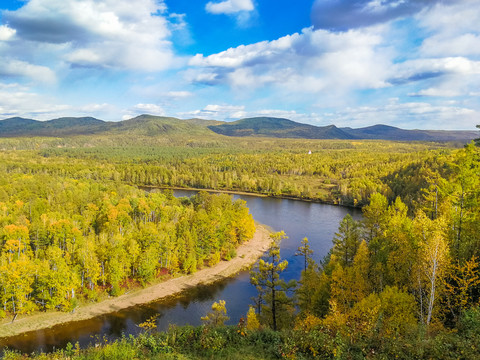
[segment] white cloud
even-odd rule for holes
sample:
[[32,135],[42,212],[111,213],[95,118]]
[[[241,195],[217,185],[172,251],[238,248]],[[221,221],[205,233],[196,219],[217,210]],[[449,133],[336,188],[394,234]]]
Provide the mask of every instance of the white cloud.
[[254,11],[254,6],[252,0],[227,0],[219,2],[208,2],[205,8],[207,12],[214,14],[232,14],[244,11]]
[[214,120],[235,119],[242,118],[246,114],[244,111],[245,107],[242,105],[229,105],[209,104],[202,109],[179,113],[179,116],[184,117],[192,117],[205,119],[210,120]]
[[174,56],[171,44],[169,40],[170,34],[168,19],[163,14],[166,8],[162,1],[148,0],[138,0],[134,2],[122,0],[32,0],[16,11],[5,11],[3,16],[17,33],[19,40],[41,43],[65,44],[69,46],[62,57],[74,66],[102,67],[150,71],[156,71],[165,69],[172,65]]
[[476,0],[460,0],[454,2],[437,4],[431,11],[420,14],[418,18],[421,27],[428,31],[429,35],[422,43],[420,50],[424,56],[467,56],[471,55],[476,56],[480,55],[480,12],[478,8],[480,1]]
[[15,29],[12,29],[5,25],[0,25],[0,41],[7,41],[11,40],[14,36],[15,35],[16,31]]
[[473,125],[480,114],[477,110],[460,106],[434,105],[427,102],[401,102],[395,98],[389,100],[384,106],[365,106],[348,108],[334,112],[325,118],[330,122],[340,126],[358,127],[369,126],[375,124],[384,124],[401,127],[407,129],[441,129],[445,130],[452,129],[472,129]]
[[0,118],[5,118],[17,116],[32,118],[40,120],[45,120],[57,117],[59,113],[67,114],[71,111],[71,107],[67,105],[56,104],[56,100],[36,93],[24,86],[16,84],[0,84]]
[[382,37],[378,34],[379,29],[361,30],[354,30],[343,33],[333,33],[323,30],[315,31],[309,28],[298,34],[289,35],[273,41],[265,41],[245,46],[244,45],[205,57],[199,53],[190,60],[190,65],[196,68],[188,73],[187,80],[198,83],[212,84],[225,83],[233,87],[243,88],[270,85],[296,92],[317,92],[328,89],[380,88],[388,85],[385,80],[389,71],[391,54],[389,48],[382,46]]
[[171,91],[164,93],[164,96],[175,99],[178,99],[185,98],[193,96],[193,93],[192,93],[188,91]]
[[336,31],[343,31],[354,28],[366,27],[381,23],[386,23],[393,20],[406,17],[421,11],[432,6],[438,2],[449,2],[457,0],[316,0],[313,5],[312,12],[312,22],[316,28],[332,29]]
[[15,83],[0,83],[0,119],[17,116],[39,120],[49,120],[54,118],[76,116],[90,116],[106,120],[119,120],[115,117],[112,118],[112,114],[118,113],[118,109],[114,105],[106,103],[97,104],[93,103],[75,106],[73,105],[63,104],[56,98],[37,93],[27,86]]
[[443,56],[446,54],[461,56],[475,55],[476,56],[480,55],[480,35],[469,33],[464,34],[460,34],[456,36],[450,36],[439,34],[426,39],[422,45],[422,52],[429,56]]
[[321,113],[304,113],[291,110],[274,109],[246,110],[241,106],[221,105],[209,105],[202,109],[178,114],[182,117],[194,117],[206,119],[229,120],[237,120],[242,118],[259,117],[272,117],[285,118],[298,122],[321,126],[325,126],[333,124],[339,127],[351,127],[356,128],[370,126],[376,124],[383,124],[395,126],[406,129],[439,129],[443,130],[458,129],[472,130],[480,114],[478,110],[460,106],[455,103],[440,105],[434,105],[428,102],[402,102],[397,98],[387,99],[385,105],[375,106],[363,106],[349,107]]
[[393,67],[392,72],[398,80],[418,80],[450,74],[471,75],[480,74],[480,61],[476,61],[463,57],[446,57],[444,58],[428,58],[409,60],[398,64]]
[[455,97],[460,96],[463,94],[454,89],[434,88],[429,88],[427,89],[422,89],[415,93],[411,93],[407,95],[415,97],[417,96],[421,97],[421,96],[442,97]]
[[208,104],[204,109],[204,111],[215,113],[222,112],[224,112],[239,111],[244,109],[244,106],[224,105]]
[[141,103],[136,105],[132,108],[137,112],[146,113],[152,115],[165,115],[164,109],[160,106],[155,104],[143,104]]
[[83,105],[78,108],[78,111],[90,116],[93,114],[111,113],[111,112],[116,110],[116,109],[113,105],[106,103],[104,103],[100,104],[93,103],[89,104]]
[[330,124],[323,123],[322,117],[315,113],[298,113],[297,111],[293,110],[266,109],[261,110],[248,112],[247,117],[271,117],[284,118],[298,122],[302,123],[313,124],[319,126],[324,126]]
[[17,77],[17,76],[30,78],[38,82],[49,84],[52,84],[56,82],[56,76],[54,72],[47,67],[43,66],[34,65],[23,61],[17,60],[6,59],[0,57],[0,62],[2,63],[2,67],[0,67],[0,76]]
[[162,107],[156,104],[148,104],[141,103],[137,104],[131,108],[125,111],[124,115],[122,116],[122,120],[127,120],[139,115],[145,114],[159,116],[166,116],[165,111]]

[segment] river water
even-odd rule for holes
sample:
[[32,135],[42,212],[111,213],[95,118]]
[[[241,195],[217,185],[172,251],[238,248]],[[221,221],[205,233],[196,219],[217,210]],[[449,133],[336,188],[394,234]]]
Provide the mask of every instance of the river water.
[[[156,327],[160,330],[168,329],[169,324],[184,325],[201,325],[200,318],[210,311],[212,303],[221,299],[226,300],[227,314],[230,318],[228,324],[237,324],[240,318],[245,316],[252,298],[256,295],[256,290],[249,282],[249,271],[243,271],[233,278],[223,280],[214,284],[198,287],[173,298],[131,308],[83,321],[61,325],[49,329],[36,331],[5,339],[0,339],[0,349],[7,346],[12,349],[17,349],[25,353],[48,351],[63,347],[68,343],[79,343],[82,347],[105,339],[115,339],[123,335],[138,334],[140,330],[138,324],[155,315],[159,314]],[[284,230],[288,238],[281,243],[281,257],[288,260],[288,268],[282,275],[286,280],[299,279],[303,266],[302,258],[294,255],[303,237],[308,237],[310,246],[314,252],[313,256],[316,261],[321,260],[328,252],[332,245],[332,239],[338,228],[339,223],[345,215],[350,214],[356,219],[361,219],[361,211],[357,209],[293,200],[243,195],[234,195],[234,198],[240,198],[246,201],[251,213],[257,222],[268,225],[274,231]],[[191,196],[194,191],[176,190],[174,196]]]

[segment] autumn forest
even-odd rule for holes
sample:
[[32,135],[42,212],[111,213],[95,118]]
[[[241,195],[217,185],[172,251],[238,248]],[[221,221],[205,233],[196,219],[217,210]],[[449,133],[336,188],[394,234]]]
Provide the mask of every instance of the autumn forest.
[[[281,256],[279,245],[286,236],[283,232],[271,234],[272,247],[251,271],[250,281],[258,291],[247,314],[239,325],[223,325],[228,316],[228,303],[215,302],[201,327],[172,327],[168,332],[155,332],[155,323],[144,323],[142,335],[87,349],[69,348],[41,357],[190,359],[195,358],[386,359],[395,358],[475,359],[480,350],[480,148],[473,143],[400,142],[368,140],[319,140],[255,138],[232,138],[181,133],[155,137],[104,135],[58,137],[0,138],[0,317],[5,322],[40,311],[69,312],[86,302],[94,302],[173,277],[189,274],[235,257],[237,247],[250,239],[255,231],[254,221],[245,203],[226,194],[212,194],[202,191],[190,198],[174,198],[172,188],[187,188],[234,191],[362,208],[363,220],[355,220],[348,215],[339,224],[328,255],[319,263],[314,261],[307,237],[297,251],[305,266],[297,282],[285,282],[281,274],[289,264]],[[23,356],[13,351],[3,354],[13,359]]]

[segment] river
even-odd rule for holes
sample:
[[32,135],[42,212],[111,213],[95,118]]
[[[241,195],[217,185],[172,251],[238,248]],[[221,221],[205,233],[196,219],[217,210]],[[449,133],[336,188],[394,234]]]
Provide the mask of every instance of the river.
[[[237,324],[240,318],[245,316],[249,305],[253,303],[251,299],[256,293],[255,288],[250,284],[248,271],[243,271],[234,278],[224,280],[211,285],[198,287],[188,291],[177,297],[127,309],[88,320],[60,325],[48,329],[36,331],[5,339],[0,340],[0,348],[7,346],[12,349],[17,349],[25,353],[48,351],[63,347],[68,343],[78,343],[83,347],[105,338],[110,340],[125,335],[136,334],[140,331],[138,324],[159,313],[157,320],[157,329],[162,330],[168,329],[170,324],[183,325],[187,324],[196,325],[202,324],[200,318],[210,311],[212,303],[221,299],[225,300],[230,324]],[[332,239],[338,228],[339,223],[345,215],[350,214],[356,219],[361,219],[361,210],[304,201],[242,195],[233,196],[245,200],[255,220],[270,227],[275,231],[284,230],[288,238],[281,243],[281,257],[288,260],[288,268],[282,275],[286,280],[299,279],[303,265],[302,258],[294,255],[303,237],[308,237],[315,261],[321,260],[328,252],[332,245]],[[174,196],[191,196],[194,191],[176,190]]]

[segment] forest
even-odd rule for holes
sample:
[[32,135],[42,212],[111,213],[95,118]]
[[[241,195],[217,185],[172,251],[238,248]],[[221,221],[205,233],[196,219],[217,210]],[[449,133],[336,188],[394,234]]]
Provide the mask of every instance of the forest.
[[[340,224],[328,256],[319,263],[313,262],[307,237],[297,251],[305,263],[300,281],[286,283],[281,275],[289,263],[282,259],[279,244],[286,234],[272,233],[272,248],[251,272],[250,280],[259,293],[238,325],[225,326],[229,303],[216,302],[200,327],[171,327],[167,332],[156,332],[154,319],[141,324],[143,334],[83,350],[73,345],[52,354],[40,354],[39,358],[70,358],[89,359],[130,358],[187,359],[195,358],[324,359],[439,359],[478,359],[480,334],[480,150],[473,142],[461,147],[452,144],[375,141],[320,141],[308,140],[238,139],[223,143],[201,138],[178,138],[176,145],[98,145],[96,139],[68,139],[38,139],[18,149],[18,139],[3,139],[0,166],[0,222],[2,249],[0,281],[3,315],[45,308],[71,309],[77,299],[122,293],[131,281],[143,284],[173,273],[188,273],[235,255],[235,247],[251,236],[255,227],[244,203],[226,196],[214,196],[201,192],[194,198],[175,199],[170,192],[146,192],[133,186],[186,187],[243,191],[362,207],[364,220],[356,221],[347,215]],[[5,352],[5,358],[21,358],[20,353]]]
[[0,164],[6,172],[35,173],[46,173],[57,176],[121,182],[137,186],[172,187],[239,191],[257,193],[269,196],[288,197],[352,206],[364,206],[372,193],[380,193],[390,198],[400,195],[410,196],[412,191],[402,195],[403,172],[409,171],[413,173],[424,170],[426,162],[431,162],[438,156],[452,151],[455,147],[447,143],[431,143],[376,141],[312,140],[255,138],[234,138],[186,137],[181,135],[156,139],[136,137],[130,139],[98,136],[57,139],[46,138],[18,139],[0,139]]
[[233,201],[228,195],[212,195],[202,192],[192,198],[176,199],[171,192],[146,192],[127,185],[89,180],[78,180],[43,174],[26,174],[2,173],[0,180],[0,285],[0,317],[31,313],[36,310],[58,309],[64,311],[71,311],[83,300],[98,300],[107,295],[118,295],[134,285],[145,285],[152,281],[178,274],[188,274],[207,266],[211,266],[223,259],[233,258],[237,245],[251,238],[255,230],[253,219],[242,200]]

